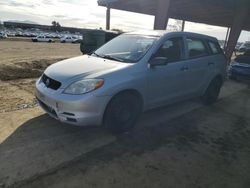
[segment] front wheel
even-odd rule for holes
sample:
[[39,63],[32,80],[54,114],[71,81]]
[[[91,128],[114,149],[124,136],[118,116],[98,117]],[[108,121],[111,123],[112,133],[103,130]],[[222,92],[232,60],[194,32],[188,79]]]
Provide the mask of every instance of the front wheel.
[[222,84],[222,80],[219,78],[217,77],[213,79],[209,85],[205,93],[202,97],[202,99],[203,103],[207,105],[212,104],[216,102],[218,98]]
[[111,132],[116,133],[120,133],[125,132],[133,128],[142,110],[142,105],[141,101],[139,97],[132,93],[122,93],[117,95],[110,101],[110,102],[107,107],[104,115],[104,119],[103,123],[105,128],[109,129]]

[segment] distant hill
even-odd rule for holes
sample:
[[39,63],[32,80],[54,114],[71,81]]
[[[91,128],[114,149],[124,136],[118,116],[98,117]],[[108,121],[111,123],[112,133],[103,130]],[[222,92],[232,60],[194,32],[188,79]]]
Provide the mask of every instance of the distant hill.
[[11,22],[20,23],[33,24],[37,24],[39,23],[28,20],[6,20],[6,22]]

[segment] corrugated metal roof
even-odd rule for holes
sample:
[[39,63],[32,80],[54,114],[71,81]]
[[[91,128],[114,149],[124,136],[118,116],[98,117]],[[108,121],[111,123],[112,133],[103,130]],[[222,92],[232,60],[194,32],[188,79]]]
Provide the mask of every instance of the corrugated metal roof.
[[[208,24],[226,27],[231,27],[237,8],[241,3],[245,3],[245,6],[250,6],[250,0],[171,0],[169,11],[169,17],[171,18],[184,20],[188,21]],[[98,0],[98,4],[101,6],[105,6],[109,5],[110,8],[146,14],[151,15],[155,15],[157,8],[157,1],[153,0]],[[250,22],[247,18],[242,29],[246,30],[250,30]],[[247,14],[250,19],[250,7]]]

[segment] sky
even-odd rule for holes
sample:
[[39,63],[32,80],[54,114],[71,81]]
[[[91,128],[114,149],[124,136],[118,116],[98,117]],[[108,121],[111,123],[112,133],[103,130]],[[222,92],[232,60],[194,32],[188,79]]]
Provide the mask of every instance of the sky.
[[[15,20],[24,21],[30,21],[35,22],[41,24],[51,25],[51,21],[55,20],[64,26],[76,27],[81,28],[105,28],[105,21],[106,8],[97,5],[97,0],[0,0],[0,20],[3,21]],[[152,16],[117,10],[111,9],[111,29],[121,29],[125,31],[131,31],[145,29],[152,29],[153,27],[154,17]],[[190,31],[199,33],[206,34],[217,37],[219,39],[225,39],[227,28],[213,26],[202,24],[193,23],[187,22],[185,27],[185,31]],[[250,39],[250,32],[242,31],[239,41],[243,42]],[[172,25],[176,24],[175,20],[170,19],[169,24]]]

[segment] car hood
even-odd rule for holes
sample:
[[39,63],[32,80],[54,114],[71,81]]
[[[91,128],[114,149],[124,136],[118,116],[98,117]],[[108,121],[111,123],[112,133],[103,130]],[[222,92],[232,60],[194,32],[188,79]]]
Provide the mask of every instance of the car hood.
[[50,66],[45,70],[45,74],[49,77],[58,81],[62,82],[66,82],[72,79],[89,76],[93,74],[97,75],[97,73],[101,73],[98,75],[104,74],[113,70],[113,69],[122,68],[128,66],[128,64],[100,58],[97,57],[84,55],[85,56],[81,56],[61,61]]

